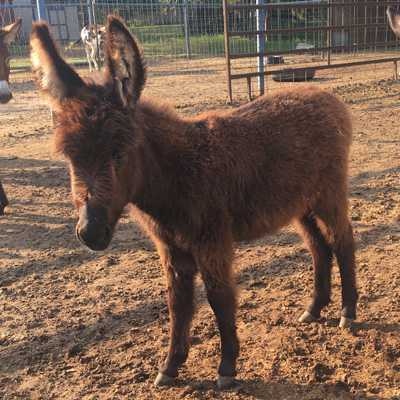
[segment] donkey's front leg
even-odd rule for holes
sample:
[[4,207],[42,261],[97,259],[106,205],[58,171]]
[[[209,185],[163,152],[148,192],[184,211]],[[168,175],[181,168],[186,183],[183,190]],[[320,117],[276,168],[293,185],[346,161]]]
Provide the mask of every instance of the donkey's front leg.
[[178,370],[187,359],[189,348],[189,333],[194,307],[194,279],[197,269],[192,255],[184,252],[176,248],[165,248],[160,251],[161,260],[165,268],[168,281],[168,301],[170,320],[170,338],[168,355],[154,383],[156,386],[161,385],[168,385],[173,383],[174,379],[178,374]]
[[225,389],[231,387],[235,382],[234,378],[236,374],[236,361],[239,354],[239,342],[236,330],[236,293],[232,271],[231,252],[228,257],[226,248],[223,253],[217,253],[211,256],[209,254],[201,263],[199,267],[206,287],[208,301],[215,315],[220,334],[221,346],[221,361],[218,370],[218,379],[217,384],[220,389]]
[[8,200],[2,185],[0,181],[0,215],[3,215],[5,207],[9,204]]

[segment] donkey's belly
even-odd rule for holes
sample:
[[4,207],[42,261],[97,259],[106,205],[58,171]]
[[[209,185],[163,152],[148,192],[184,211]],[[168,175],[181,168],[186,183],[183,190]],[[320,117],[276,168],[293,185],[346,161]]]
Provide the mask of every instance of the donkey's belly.
[[271,202],[265,201],[262,205],[259,203],[253,207],[247,207],[239,213],[233,215],[232,226],[233,236],[236,241],[244,241],[257,239],[266,235],[275,233],[295,220],[300,218],[306,214],[312,207],[313,200],[300,194],[287,202],[283,201],[279,204],[278,202]]
[[286,214],[287,215],[263,215],[261,214],[254,217],[255,218],[244,219],[235,222],[233,226],[233,233],[235,241],[245,241],[254,240],[270,234],[272,234],[278,231],[285,226],[291,223],[295,216]]

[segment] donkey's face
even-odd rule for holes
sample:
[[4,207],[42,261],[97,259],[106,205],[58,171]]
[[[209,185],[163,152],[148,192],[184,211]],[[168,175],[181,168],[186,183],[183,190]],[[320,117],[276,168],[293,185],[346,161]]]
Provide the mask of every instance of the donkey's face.
[[125,206],[129,202],[131,194],[128,190],[127,180],[132,178],[133,153],[140,142],[140,131],[134,128],[133,120],[136,104],[145,82],[145,72],[140,50],[135,40],[118,17],[109,17],[107,28],[105,71],[102,84],[86,82],[61,58],[50,36],[47,25],[42,23],[34,24],[31,39],[32,51],[31,55],[33,66],[39,79],[39,86],[48,97],[56,118],[55,137],[55,148],[65,156],[70,166],[71,183],[73,199],[79,215],[76,231],[79,240],[93,250],[103,250],[108,246],[111,240],[114,228]]
[[131,166],[128,155],[134,152],[137,140],[135,131],[129,129],[132,125],[131,118],[122,112],[123,107],[114,102],[112,89],[93,86],[88,86],[87,98],[80,102],[74,101],[64,105],[68,108],[56,114],[57,122],[55,130],[55,146],[57,151],[63,154],[69,163],[71,180],[72,197],[79,214],[79,218],[76,228],[76,233],[79,240],[93,250],[102,250],[106,248],[111,240],[114,228],[123,210],[130,198],[127,182]]
[[6,103],[13,97],[9,88],[9,76],[10,72],[9,59],[9,46],[15,39],[20,29],[22,20],[18,19],[17,21],[0,29],[0,103]]

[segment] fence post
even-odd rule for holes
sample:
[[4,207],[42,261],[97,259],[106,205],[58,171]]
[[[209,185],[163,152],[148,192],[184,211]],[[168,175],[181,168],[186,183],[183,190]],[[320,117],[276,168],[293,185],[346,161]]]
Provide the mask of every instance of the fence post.
[[[256,13],[257,31],[258,29],[257,42],[257,51],[259,55],[258,58],[258,72],[260,75],[258,76],[259,94],[263,95],[265,91],[265,84],[264,67],[265,45],[265,22],[266,10],[262,8],[257,8]],[[264,5],[267,0],[256,0],[256,5]]]
[[87,0],[87,7],[88,19],[87,23],[90,25],[94,24],[93,23],[92,10],[92,4],[91,0]]
[[333,18],[333,14],[332,1],[328,0],[327,17],[327,23],[328,27],[327,32],[327,45],[328,49],[327,54],[327,64],[331,66],[331,61],[332,41],[332,28],[333,22],[332,24]]
[[228,5],[228,0],[223,0],[223,8],[224,30],[224,44],[226,64],[227,83],[228,95],[231,104],[233,99],[232,94],[232,87],[231,70],[230,55],[230,51],[229,32],[230,32],[228,24],[229,24],[229,19],[228,12],[229,14]]
[[184,0],[183,9],[184,25],[185,45],[186,55],[189,60],[191,58],[191,56],[190,35],[188,17],[188,0]]
[[45,0],[36,0],[37,14],[38,20],[47,20],[47,16],[46,9]]

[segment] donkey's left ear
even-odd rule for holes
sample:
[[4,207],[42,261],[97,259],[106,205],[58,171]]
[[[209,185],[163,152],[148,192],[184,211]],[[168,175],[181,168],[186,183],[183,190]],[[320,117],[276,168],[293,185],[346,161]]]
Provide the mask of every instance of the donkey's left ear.
[[106,42],[105,58],[106,66],[106,73],[109,79],[112,79],[116,92],[125,106],[134,106],[139,98],[145,83],[146,76],[146,72],[141,50],[136,40],[119,17],[113,16],[109,16],[106,31],[107,35]]
[[0,34],[3,38],[4,43],[8,45],[12,43],[16,38],[20,30],[22,23],[22,19],[18,18],[15,22],[0,29]]

